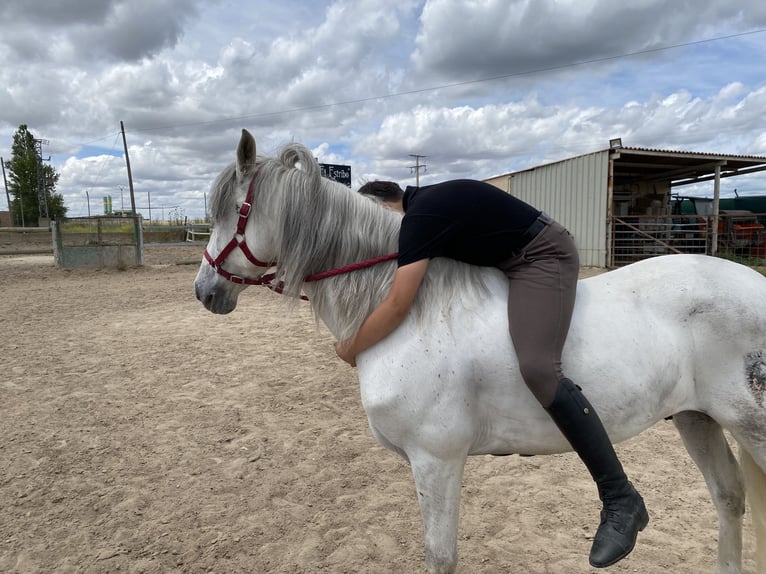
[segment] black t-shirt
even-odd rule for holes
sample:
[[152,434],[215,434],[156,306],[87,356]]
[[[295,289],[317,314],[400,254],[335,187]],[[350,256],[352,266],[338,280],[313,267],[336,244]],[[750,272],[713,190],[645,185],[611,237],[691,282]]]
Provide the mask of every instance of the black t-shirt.
[[420,188],[408,187],[404,193],[403,202],[405,214],[402,220],[399,241],[398,265],[402,266],[425,258],[448,257],[476,265],[493,266],[511,257],[514,251],[524,246],[523,234],[540,214],[539,210],[489,184],[473,180],[454,180]]

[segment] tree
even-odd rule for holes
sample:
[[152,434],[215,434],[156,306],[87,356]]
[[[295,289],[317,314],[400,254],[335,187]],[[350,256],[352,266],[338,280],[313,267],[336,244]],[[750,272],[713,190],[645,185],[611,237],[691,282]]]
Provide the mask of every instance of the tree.
[[[11,160],[5,164],[9,173],[9,190],[13,197],[11,208],[12,219],[15,224],[25,226],[38,226],[40,217],[47,211],[48,217],[52,219],[64,218],[67,211],[61,194],[55,193],[55,187],[60,176],[52,166],[44,164],[36,146],[35,137],[23,123],[14,134],[13,139]],[[42,187],[44,202],[41,210],[40,187]]]

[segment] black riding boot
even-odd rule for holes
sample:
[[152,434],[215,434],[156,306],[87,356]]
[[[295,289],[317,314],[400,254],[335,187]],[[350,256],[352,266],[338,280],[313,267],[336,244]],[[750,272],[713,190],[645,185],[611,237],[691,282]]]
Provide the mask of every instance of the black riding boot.
[[597,414],[579,388],[570,379],[562,379],[558,386],[555,398],[546,410],[587,467],[596,483],[603,506],[600,525],[595,535],[589,559],[591,565],[598,568],[610,566],[625,557],[633,550],[638,532],[644,529],[649,519],[643,500],[628,480],[614,450],[610,440]]

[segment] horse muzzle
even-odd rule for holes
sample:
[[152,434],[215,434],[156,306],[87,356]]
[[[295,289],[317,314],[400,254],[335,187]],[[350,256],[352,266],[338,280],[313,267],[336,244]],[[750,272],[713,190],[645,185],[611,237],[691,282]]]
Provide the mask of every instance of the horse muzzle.
[[244,287],[218,278],[214,271],[208,267],[208,269],[201,270],[194,284],[195,296],[204,306],[209,311],[216,314],[227,314],[231,312],[236,308],[239,294]]
[[222,290],[204,290],[195,284],[195,293],[197,298],[204,306],[209,311],[216,314],[227,314],[233,311],[237,305],[237,296],[231,296]]

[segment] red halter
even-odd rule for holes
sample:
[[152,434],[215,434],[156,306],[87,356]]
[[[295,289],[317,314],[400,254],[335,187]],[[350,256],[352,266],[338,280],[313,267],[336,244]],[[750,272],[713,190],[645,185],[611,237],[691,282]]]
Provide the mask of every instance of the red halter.
[[[250,183],[245,200],[238,210],[238,218],[236,230],[233,237],[214,259],[206,248],[204,252],[204,257],[217,273],[233,283],[248,285],[264,285],[278,293],[283,293],[283,283],[274,284],[275,274],[271,273],[265,274],[257,279],[236,275],[224,269],[221,265],[234,249],[239,248],[250,262],[257,267],[272,268],[277,262],[264,262],[256,258],[246,243],[245,230],[252,207],[256,178],[260,170],[260,167],[255,173]],[[305,278],[304,282],[311,282],[373,266],[379,263],[395,259],[398,253],[392,253],[387,255],[311,275]],[[303,295],[301,299],[308,300]]]
[[251,285],[270,285],[274,277],[273,274],[265,275],[258,279],[243,277],[231,273],[223,268],[222,264],[234,249],[239,248],[250,262],[258,267],[271,268],[276,262],[263,262],[254,256],[246,243],[245,230],[252,207],[256,178],[260,169],[260,167],[254,175],[250,183],[245,200],[239,208],[237,226],[233,237],[221,251],[216,258],[212,257],[206,247],[204,257],[215,270],[219,274],[233,283]]

